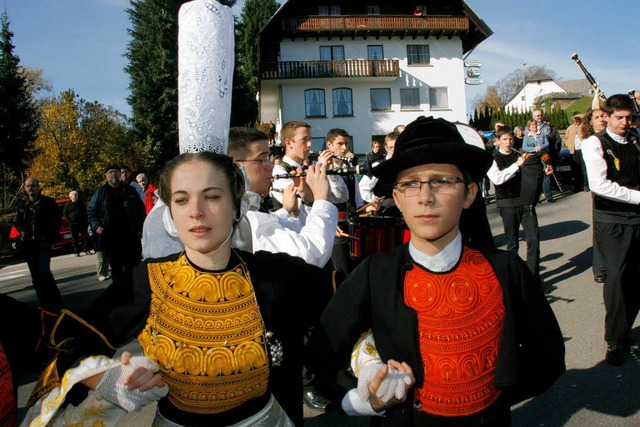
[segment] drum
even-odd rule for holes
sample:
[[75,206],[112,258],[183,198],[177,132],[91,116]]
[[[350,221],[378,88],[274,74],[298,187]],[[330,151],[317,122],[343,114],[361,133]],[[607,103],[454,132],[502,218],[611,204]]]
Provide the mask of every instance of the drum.
[[399,217],[382,216],[384,217],[356,217],[351,219],[349,225],[351,238],[351,256],[357,259],[361,259],[374,253],[377,253],[392,248],[404,242],[405,227],[403,219]]

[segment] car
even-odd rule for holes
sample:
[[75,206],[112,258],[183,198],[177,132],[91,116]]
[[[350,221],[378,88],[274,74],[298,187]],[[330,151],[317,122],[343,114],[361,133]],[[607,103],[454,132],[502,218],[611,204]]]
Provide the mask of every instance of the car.
[[[70,226],[63,215],[63,211],[64,205],[70,201],[70,199],[58,199],[56,202],[58,206],[62,222],[59,235],[60,236],[58,241],[52,244],[52,249],[61,248],[67,248],[72,245],[72,236]],[[14,226],[11,227],[9,235],[9,239],[12,251],[15,256],[20,256],[22,243],[18,229]]]

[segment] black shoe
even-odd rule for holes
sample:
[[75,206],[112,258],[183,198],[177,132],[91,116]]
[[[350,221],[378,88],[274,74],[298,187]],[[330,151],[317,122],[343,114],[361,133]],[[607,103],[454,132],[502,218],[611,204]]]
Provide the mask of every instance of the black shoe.
[[594,275],[594,281],[601,284],[605,282],[606,275],[604,274],[597,274],[599,275]]
[[609,364],[615,366],[621,366],[624,362],[624,350],[622,346],[617,344],[613,345],[608,345],[607,348],[605,359]]
[[77,254],[76,252],[75,257],[80,257],[81,256],[78,252]]
[[555,201],[555,199],[546,199],[546,201],[550,203],[554,203]]
[[303,394],[303,400],[306,405],[314,409],[324,411],[331,405],[331,401],[318,393],[313,387],[304,387]]

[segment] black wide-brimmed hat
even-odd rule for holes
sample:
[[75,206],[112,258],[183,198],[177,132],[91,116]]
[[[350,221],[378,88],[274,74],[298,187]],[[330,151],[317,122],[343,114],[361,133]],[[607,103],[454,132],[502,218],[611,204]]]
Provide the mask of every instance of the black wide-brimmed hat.
[[455,124],[441,118],[426,117],[422,116],[407,125],[396,141],[393,157],[379,164],[372,169],[372,174],[383,181],[394,183],[399,172],[419,165],[431,163],[439,163],[454,164],[470,175],[474,182],[479,182],[487,172],[493,161],[493,157],[486,150],[466,143]]

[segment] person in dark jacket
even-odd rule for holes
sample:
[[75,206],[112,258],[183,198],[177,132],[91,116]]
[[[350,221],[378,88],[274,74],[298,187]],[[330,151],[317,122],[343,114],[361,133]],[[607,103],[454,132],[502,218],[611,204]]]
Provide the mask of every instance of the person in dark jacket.
[[[466,144],[455,126],[445,120],[421,117],[407,126],[397,141],[393,158],[383,163],[373,172],[379,179],[394,183],[393,197],[411,232],[411,242],[365,259],[347,278],[322,314],[320,323],[310,338],[306,364],[315,375],[317,388],[330,396],[350,415],[370,415],[372,425],[396,426],[511,426],[510,405],[543,392],[565,371],[563,338],[556,319],[536,278],[516,254],[487,247],[477,249],[465,244],[458,228],[462,210],[470,207],[478,191],[477,184],[492,164],[493,157],[481,148]],[[369,330],[374,340],[365,349],[371,358],[352,357],[354,343]],[[345,372],[350,360],[352,369],[357,379]]]
[[92,197],[88,209],[88,217],[90,225],[99,238],[100,245],[109,257],[114,283],[123,275],[130,275],[134,266],[140,263],[142,255],[141,238],[143,225],[145,217],[145,207],[136,190],[131,186],[120,180],[120,168],[116,165],[111,165],[105,169],[106,184],[98,188]]
[[82,250],[85,254],[89,254],[86,238],[87,228],[88,224],[86,206],[78,200],[78,191],[71,191],[69,194],[70,202],[66,203],[63,209],[63,214],[70,227],[72,238],[72,242],[74,250],[75,256],[79,257]]
[[41,194],[39,183],[36,178],[30,177],[25,181],[24,186],[28,198],[17,205],[16,227],[20,233],[23,244],[23,252],[31,274],[32,280],[40,305],[44,309],[55,312],[61,310],[63,306],[62,298],[50,268],[51,252],[51,245],[60,239],[61,213],[54,199]]

